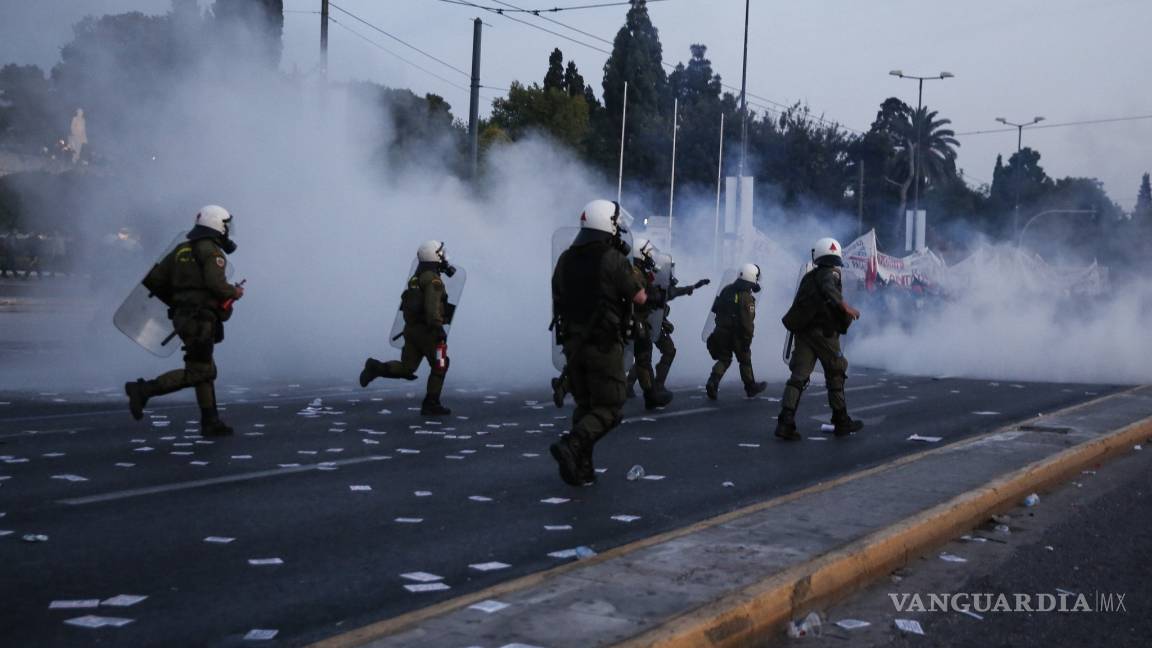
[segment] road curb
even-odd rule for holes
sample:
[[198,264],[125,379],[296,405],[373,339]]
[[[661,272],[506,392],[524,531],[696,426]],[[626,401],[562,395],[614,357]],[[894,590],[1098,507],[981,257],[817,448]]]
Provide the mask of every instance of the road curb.
[[1129,450],[1135,444],[1152,437],[1152,416],[1031,464],[859,540],[734,593],[620,644],[618,648],[658,647],[663,648],[737,647],[757,645],[780,630],[781,625],[815,608],[824,607],[881,578],[920,555],[951,540],[979,524],[990,515],[1016,506],[1026,495],[1064,480],[1072,475]]

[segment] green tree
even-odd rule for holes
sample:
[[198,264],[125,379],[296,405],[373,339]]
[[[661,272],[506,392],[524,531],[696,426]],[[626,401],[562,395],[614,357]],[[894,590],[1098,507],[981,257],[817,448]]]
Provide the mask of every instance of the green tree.
[[260,60],[269,67],[275,68],[279,67],[282,51],[283,15],[283,0],[215,0],[212,7],[222,45],[244,57],[251,52],[255,52]]
[[674,98],[679,101],[679,127],[677,161],[677,182],[685,186],[698,185],[710,186],[715,182],[719,139],[720,116],[723,110],[721,95],[721,77],[713,72],[710,60],[706,58],[707,47],[701,43],[690,46],[691,56],[687,64],[680,63],[668,77],[669,87]]
[[[662,48],[657,30],[650,20],[645,0],[632,0],[625,22],[614,38],[612,53],[604,65],[603,96],[607,118],[601,126],[605,130],[599,134],[604,141],[619,141],[624,95],[624,84],[628,83],[625,175],[628,180],[659,186],[667,184],[671,128],[668,118],[672,108],[667,78],[662,65]],[[598,162],[609,168],[615,168],[615,153]]]
[[566,86],[564,74],[564,64],[563,55],[560,49],[555,48],[550,55],[548,68],[543,81],[543,88],[546,90],[566,90]]
[[47,146],[67,132],[67,120],[56,107],[51,86],[43,71],[38,66],[10,64],[0,68],[0,141],[13,148],[38,151],[42,146]]
[[[585,91],[591,92],[591,88],[587,86],[574,61],[569,60],[565,69],[563,80],[563,87],[570,96],[585,96]],[[589,103],[595,103],[594,96]]]
[[588,106],[582,94],[573,96],[558,88],[546,89],[534,84],[527,87],[513,81],[507,97],[495,99],[489,123],[501,129],[515,141],[534,131],[542,131],[575,150],[581,150],[587,134],[589,121]]
[[1135,206],[1132,215],[1132,223],[1142,230],[1145,236],[1152,233],[1152,184],[1150,184],[1150,175],[1146,172],[1142,177]]

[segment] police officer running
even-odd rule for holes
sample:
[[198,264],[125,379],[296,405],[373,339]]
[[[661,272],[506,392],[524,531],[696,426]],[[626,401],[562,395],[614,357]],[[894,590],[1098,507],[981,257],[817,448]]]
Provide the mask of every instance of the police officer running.
[[710,280],[706,278],[686,287],[680,287],[675,274],[675,263],[667,256],[667,261],[671,266],[669,270],[670,276],[668,289],[663,308],[664,313],[661,323],[661,332],[655,343],[655,348],[662,354],[655,368],[655,380],[657,391],[666,391],[665,383],[676,355],[677,351],[672,335],[675,328],[669,318],[670,314],[670,302],[682,296],[691,296],[696,289],[710,284]]
[[403,335],[404,341],[400,361],[381,362],[369,356],[359,376],[359,384],[364,388],[377,377],[416,380],[415,372],[423,358],[430,366],[425,397],[421,406],[421,414],[425,416],[449,415],[452,411],[441,404],[440,399],[449,363],[447,352],[445,324],[450,322],[451,316],[447,293],[441,274],[451,277],[457,271],[448,262],[444,243],[432,239],[420,245],[417,252],[417,267],[401,297],[401,308],[404,321]]
[[581,230],[571,246],[560,256],[552,277],[553,307],[567,363],[567,379],[576,404],[571,433],[550,446],[550,453],[557,462],[561,479],[571,485],[588,485],[596,481],[592,452],[595,443],[621,422],[620,412],[625,400],[624,339],[630,325],[630,311],[634,305],[644,305],[647,299],[643,283],[632,270],[628,260],[629,247],[619,236],[626,231],[621,221],[623,212],[618,203],[595,199],[585,206],[580,217]]
[[760,290],[760,267],[750,263],[742,266],[738,277],[734,282],[723,288],[714,301],[712,308],[715,318],[715,328],[706,342],[707,348],[715,363],[706,385],[706,394],[710,400],[717,400],[719,383],[730,365],[734,354],[739,365],[740,375],[747,397],[752,398],[766,389],[767,382],[756,382],[751,361],[751,345],[754,334],[754,325],[756,310],[754,293]]
[[667,405],[673,400],[674,395],[657,383],[652,365],[655,331],[652,330],[651,317],[653,312],[658,311],[662,314],[665,307],[666,293],[657,286],[655,274],[658,269],[654,256],[655,246],[647,239],[637,239],[632,252],[633,271],[644,286],[647,297],[646,303],[637,306],[634,310],[635,333],[633,346],[634,362],[629,378],[633,378],[639,383],[643,393],[645,408],[651,410]]
[[185,368],[167,372],[152,380],[139,380],[124,384],[132,417],[139,421],[150,398],[193,387],[201,413],[201,436],[228,436],[234,431],[219,418],[214,386],[217,370],[213,357],[214,345],[224,340],[223,322],[231,316],[231,303],[244,295],[243,285],[231,285],[226,278],[227,255],[235,251],[237,245],[230,239],[233,217],[224,207],[209,205],[202,208],[196,216],[195,226],[187,233],[187,239],[155,265],[143,281],[144,286],[169,307],[169,317],[183,345]]
[[846,333],[851,322],[860,318],[860,312],[843,300],[841,279],[842,253],[840,244],[833,238],[822,238],[815,243],[811,255],[816,267],[802,278],[792,305],[782,320],[785,327],[795,337],[789,365],[791,375],[785,386],[775,435],[786,440],[799,440],[803,437],[796,431],[795,414],[802,394],[808,385],[815,363],[819,361],[825,376],[828,401],[831,408],[835,436],[842,437],[862,429],[863,423],[848,416],[844,389],[848,364],[841,351],[840,336]]

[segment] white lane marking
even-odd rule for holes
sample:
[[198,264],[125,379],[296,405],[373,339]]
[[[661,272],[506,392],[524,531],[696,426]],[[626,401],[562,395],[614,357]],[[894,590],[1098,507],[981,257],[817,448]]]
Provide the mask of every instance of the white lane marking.
[[336,466],[350,465],[386,459],[385,456],[373,455],[365,457],[286,468],[280,468],[205,479],[117,491],[101,494],[58,500],[58,503],[75,506],[130,498],[155,494],[192,489],[221,484],[238,482],[316,470]]
[[[885,385],[877,384],[870,385],[866,385],[850,387],[845,388],[844,392],[852,392],[875,389],[883,387]],[[816,396],[817,395],[823,395],[827,393],[827,390],[811,392],[810,395]]]
[[33,430],[24,431],[16,433],[0,435],[0,439],[41,436],[59,434],[69,434],[93,429],[89,427],[79,427],[77,428],[71,428],[41,431]]
[[[864,406],[850,408],[850,413],[855,413],[883,408],[902,404],[906,403],[913,402],[913,399],[901,399],[899,400],[890,401]],[[818,420],[822,421],[826,419],[826,416],[821,416],[817,415],[809,417],[813,420]]]

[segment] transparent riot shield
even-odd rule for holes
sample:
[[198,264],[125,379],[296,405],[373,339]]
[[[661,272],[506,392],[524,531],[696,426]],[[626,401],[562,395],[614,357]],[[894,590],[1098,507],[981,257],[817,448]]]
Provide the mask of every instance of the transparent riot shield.
[[[444,327],[446,335],[450,333],[450,329],[467,280],[467,273],[461,266],[454,266],[456,271],[451,278],[442,273],[440,277],[445,286],[448,302],[445,312],[445,323]],[[394,348],[402,349],[404,342],[403,337],[404,321],[402,305],[397,310],[389,336],[389,342]],[[409,278],[415,275],[419,260],[414,260],[410,269]],[[408,286],[408,279],[403,286],[405,291]]]
[[[794,347],[794,334],[786,329],[785,330],[786,334],[782,357],[785,364],[790,365],[792,354]],[[802,267],[797,280],[797,287],[806,274],[816,267],[811,261],[807,261]]]
[[[113,323],[118,330],[142,347],[157,356],[168,357],[180,348],[180,342],[176,335],[171,321],[168,315],[168,306],[150,292],[140,280],[134,287],[113,316]],[[159,263],[180,244],[186,242],[186,233],[182,232],[176,236],[153,263]],[[232,263],[228,263],[225,272],[227,277],[231,278],[234,268]]]
[[[716,292],[713,301],[714,306],[715,300],[723,289],[735,281],[739,275],[739,271],[735,269],[730,269],[725,271],[721,281],[717,286]],[[710,312],[705,322],[702,332],[702,339],[706,344],[708,339],[716,328],[715,314]]]
[[[551,242],[552,260],[552,266],[554,271],[560,257],[572,244],[580,231],[580,227],[563,227],[558,229],[553,233]],[[566,365],[566,359],[564,355],[562,345],[557,342],[559,331],[553,329],[551,339],[551,356],[554,367],[559,371],[563,371]],[[627,211],[621,208],[621,221],[626,229],[630,230],[631,218]],[[631,231],[621,232],[621,238],[631,247],[633,243]],[[626,356],[630,358],[631,344],[630,342],[626,350]],[[630,367],[630,362],[625,364]]]
[[[663,291],[664,299],[668,297],[671,285],[673,263],[670,255],[658,252],[652,255],[657,265],[654,275],[653,285]],[[663,323],[668,311],[667,303],[662,307],[653,309],[648,318],[648,322],[651,333],[653,344],[659,341],[663,334]]]

